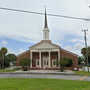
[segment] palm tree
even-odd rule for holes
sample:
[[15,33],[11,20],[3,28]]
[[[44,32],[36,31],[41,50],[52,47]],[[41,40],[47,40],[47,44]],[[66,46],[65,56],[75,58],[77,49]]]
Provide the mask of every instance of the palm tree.
[[86,48],[82,48],[81,51],[81,52],[83,55],[84,57],[86,54]]
[[[85,64],[89,63],[90,65],[90,48],[89,46],[86,50],[86,48],[82,48],[81,51],[82,55],[83,55],[85,60]],[[86,57],[87,59],[87,54],[88,56],[88,61],[87,61]]]
[[5,56],[8,51],[7,48],[3,47],[2,47],[0,51],[1,51],[2,56],[3,60],[3,66],[2,67],[4,68]]
[[2,54],[0,49],[0,70],[2,67]]

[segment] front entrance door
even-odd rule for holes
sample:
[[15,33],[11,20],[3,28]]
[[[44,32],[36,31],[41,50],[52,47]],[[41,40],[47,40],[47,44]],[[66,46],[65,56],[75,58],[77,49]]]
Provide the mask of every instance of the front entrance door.
[[47,57],[43,57],[43,66],[44,70],[46,68],[48,68],[48,62],[49,58]]

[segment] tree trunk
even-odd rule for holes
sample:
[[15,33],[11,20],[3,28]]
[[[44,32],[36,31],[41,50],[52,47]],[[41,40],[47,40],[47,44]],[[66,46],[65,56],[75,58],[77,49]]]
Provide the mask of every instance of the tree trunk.
[[3,60],[2,67],[4,70],[4,55],[2,53]]

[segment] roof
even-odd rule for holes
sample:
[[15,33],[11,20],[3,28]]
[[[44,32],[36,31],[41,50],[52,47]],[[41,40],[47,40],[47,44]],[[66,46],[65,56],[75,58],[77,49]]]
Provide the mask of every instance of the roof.
[[[40,42],[36,44],[31,47],[29,48],[31,48],[40,44],[44,42],[47,42],[59,48],[60,49],[61,49],[61,51],[71,54],[75,56],[79,56],[78,55],[70,51],[63,49],[64,48],[60,48],[60,46],[52,43],[50,40],[44,40],[40,41]],[[18,55],[18,56],[16,57],[21,56],[27,53],[31,53],[29,52],[31,51],[27,50],[26,51]]]
[[60,46],[52,43],[51,40],[41,40],[40,42],[30,47],[31,48],[32,48],[39,45],[43,43],[48,43],[52,45],[58,47],[56,48],[60,48]]
[[18,56],[16,57],[21,56],[27,53],[31,53],[29,52],[31,51],[27,50],[17,55]]
[[79,56],[78,55],[70,51],[66,50],[62,48],[60,49],[67,53],[69,53],[75,56]]

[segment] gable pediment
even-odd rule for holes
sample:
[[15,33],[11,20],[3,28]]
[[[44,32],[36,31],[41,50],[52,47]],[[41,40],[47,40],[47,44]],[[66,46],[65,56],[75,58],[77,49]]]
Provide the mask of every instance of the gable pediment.
[[52,49],[59,49],[59,46],[51,43],[51,41],[43,41],[43,40],[39,43],[38,43],[30,48],[31,50],[36,49],[34,50],[41,49],[49,49],[47,50]]

